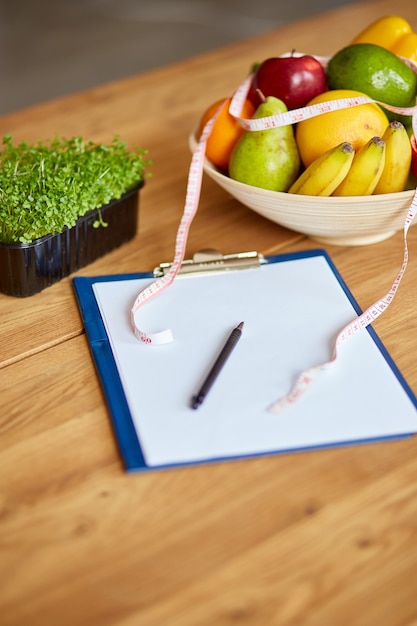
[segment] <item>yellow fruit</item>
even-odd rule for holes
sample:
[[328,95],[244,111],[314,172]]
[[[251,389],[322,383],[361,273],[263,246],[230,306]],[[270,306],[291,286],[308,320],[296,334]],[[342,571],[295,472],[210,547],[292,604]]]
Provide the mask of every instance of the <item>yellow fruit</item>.
[[[356,151],[365,144],[374,136],[382,136],[389,122],[387,117],[380,107],[373,103],[367,103],[322,114],[300,122],[296,126],[296,139],[302,162],[306,167],[322,154],[343,142],[350,142]],[[366,95],[358,91],[337,89],[325,92],[314,98],[307,104],[310,105],[343,98],[357,97]]]
[[344,142],[328,151],[316,159],[309,167],[304,170],[289,189],[289,193],[318,196],[330,196],[339,186],[349,173],[355,154],[353,147],[350,143]]
[[417,61],[417,33],[414,32],[409,22],[402,17],[397,15],[387,15],[379,18],[370,24],[352,40],[351,44],[362,43],[370,43],[379,45],[402,57],[408,58],[415,62]]
[[391,50],[394,53],[400,56],[411,60],[417,62],[417,32],[412,32],[406,34],[401,37],[392,45]]
[[351,44],[362,43],[370,43],[382,46],[388,49],[402,36],[412,31],[410,24],[403,17],[396,15],[387,15],[379,18],[370,24],[352,40]]

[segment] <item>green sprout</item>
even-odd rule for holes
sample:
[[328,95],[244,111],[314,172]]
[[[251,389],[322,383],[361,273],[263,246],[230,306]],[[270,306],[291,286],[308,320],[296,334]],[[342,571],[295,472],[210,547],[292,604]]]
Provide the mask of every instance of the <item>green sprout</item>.
[[[78,218],[117,199],[143,181],[146,169],[152,163],[146,159],[147,150],[129,151],[125,143],[116,136],[110,145],[95,144],[91,141],[87,142],[79,136],[69,140],[56,138],[52,141],[30,145],[25,142],[13,147],[11,134],[3,137],[3,149],[0,153],[0,243],[29,243],[45,235],[59,233],[66,227],[70,228],[74,226]],[[106,225],[100,212],[94,227]]]

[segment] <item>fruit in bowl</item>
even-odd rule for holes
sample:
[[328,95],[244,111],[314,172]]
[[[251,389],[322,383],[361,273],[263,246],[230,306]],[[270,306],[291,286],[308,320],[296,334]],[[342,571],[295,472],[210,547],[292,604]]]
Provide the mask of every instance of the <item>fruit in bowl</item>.
[[[221,169],[227,170],[232,150],[244,131],[237,119],[232,116],[229,112],[231,97],[221,99],[210,105],[201,118],[197,132],[197,136],[200,136],[207,122],[217,113],[216,122],[211,132],[206,144],[206,155],[215,165]],[[257,108],[247,99],[242,106],[241,116],[246,117],[252,117]]]
[[369,43],[356,43],[343,48],[330,58],[326,72],[330,89],[356,89],[364,92],[370,97],[389,105],[400,107],[412,107],[416,100],[417,76],[409,66],[394,53],[380,45]]
[[[273,91],[273,87],[280,84],[279,69],[283,69],[286,83],[290,83],[291,67],[298,78],[302,75],[295,61],[305,62],[306,55],[293,53],[279,57],[286,65],[268,59],[258,65],[251,76],[245,102],[256,104],[255,93],[260,102],[251,116],[237,115],[232,103],[233,116],[243,129],[228,147],[227,160],[221,165],[206,154],[205,169],[208,174],[243,203],[272,220],[323,241],[358,244],[382,240],[403,227],[405,211],[410,205],[415,192],[417,148],[412,125],[412,116],[417,120],[417,65],[395,54],[378,43],[361,41],[350,43],[327,60],[320,60],[325,80],[316,94],[299,107],[296,96],[292,101],[283,92]],[[201,131],[202,126],[190,142],[193,147]],[[268,101],[274,104],[273,110],[265,106]],[[291,210],[291,220],[282,214]],[[267,94],[258,88],[263,84]],[[271,163],[273,174],[268,174]],[[396,22],[405,24],[400,17]],[[212,132],[216,131],[216,119]],[[272,77],[274,67],[277,75]]]
[[249,100],[257,107],[262,101],[262,97],[273,96],[283,101],[289,110],[303,106],[314,97],[327,90],[327,80],[325,70],[319,61],[310,55],[296,56],[293,51],[289,56],[275,57],[268,58],[258,65],[254,73],[251,86],[248,95]]
[[[371,102],[366,104],[328,111],[297,123],[295,131],[297,143],[302,161],[305,167],[309,165],[324,152],[344,141],[351,142],[356,152],[374,136],[382,136],[389,123],[387,116],[383,110],[376,104]],[[366,96],[365,92],[349,89],[334,89],[318,95],[309,102],[309,106],[322,105],[345,98],[358,98]]]
[[[280,192],[259,188],[234,180],[206,159],[204,163],[204,172],[231,196],[258,214],[277,224],[308,236],[321,243],[325,244],[358,246],[371,244],[384,240],[403,228],[405,216],[414,196],[414,189],[400,192],[365,196],[329,196],[293,194],[286,192]],[[196,135],[192,132],[189,137],[190,149],[194,150],[197,144]]]
[[[284,125],[276,128],[266,129],[255,132],[245,132],[237,142],[231,154],[228,168],[230,177],[238,181],[261,188],[285,192],[297,177],[300,169],[300,159],[299,152],[291,125]],[[255,119],[263,118],[277,114],[287,112],[287,107],[283,101],[273,96],[267,96],[259,105],[254,116]]]
[[365,27],[350,43],[372,43],[382,46],[398,55],[412,60],[417,62],[417,33],[414,32],[410,24],[404,17],[396,15],[386,15],[379,18]]

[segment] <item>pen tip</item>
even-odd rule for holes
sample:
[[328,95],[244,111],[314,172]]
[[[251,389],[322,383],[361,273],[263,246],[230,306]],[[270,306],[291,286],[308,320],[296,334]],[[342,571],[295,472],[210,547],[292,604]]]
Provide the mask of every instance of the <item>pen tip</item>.
[[243,320],[237,327],[237,329],[242,330],[244,325],[244,324]]
[[202,401],[201,397],[197,396],[193,396],[191,400],[191,408],[195,410],[199,407]]

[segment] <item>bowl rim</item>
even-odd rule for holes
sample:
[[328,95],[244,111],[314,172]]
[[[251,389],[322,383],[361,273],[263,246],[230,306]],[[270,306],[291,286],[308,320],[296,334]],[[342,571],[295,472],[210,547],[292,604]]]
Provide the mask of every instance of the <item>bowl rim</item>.
[[[327,199],[331,199],[335,206],[346,206],[349,202],[354,203],[366,201],[367,206],[380,203],[383,197],[385,203],[395,199],[400,201],[410,199],[410,203],[417,190],[414,188],[399,192],[395,192],[382,194],[374,194],[367,196],[329,196],[299,195],[293,194],[293,198],[308,198],[308,202],[314,204],[323,204]],[[282,192],[255,187],[230,178],[218,168],[204,155],[203,168],[205,172],[233,187],[246,193],[250,193],[273,199],[274,198],[278,199],[283,197],[287,198],[292,195],[287,192]],[[196,132],[194,128],[189,137],[189,144],[193,152],[197,145]]]

